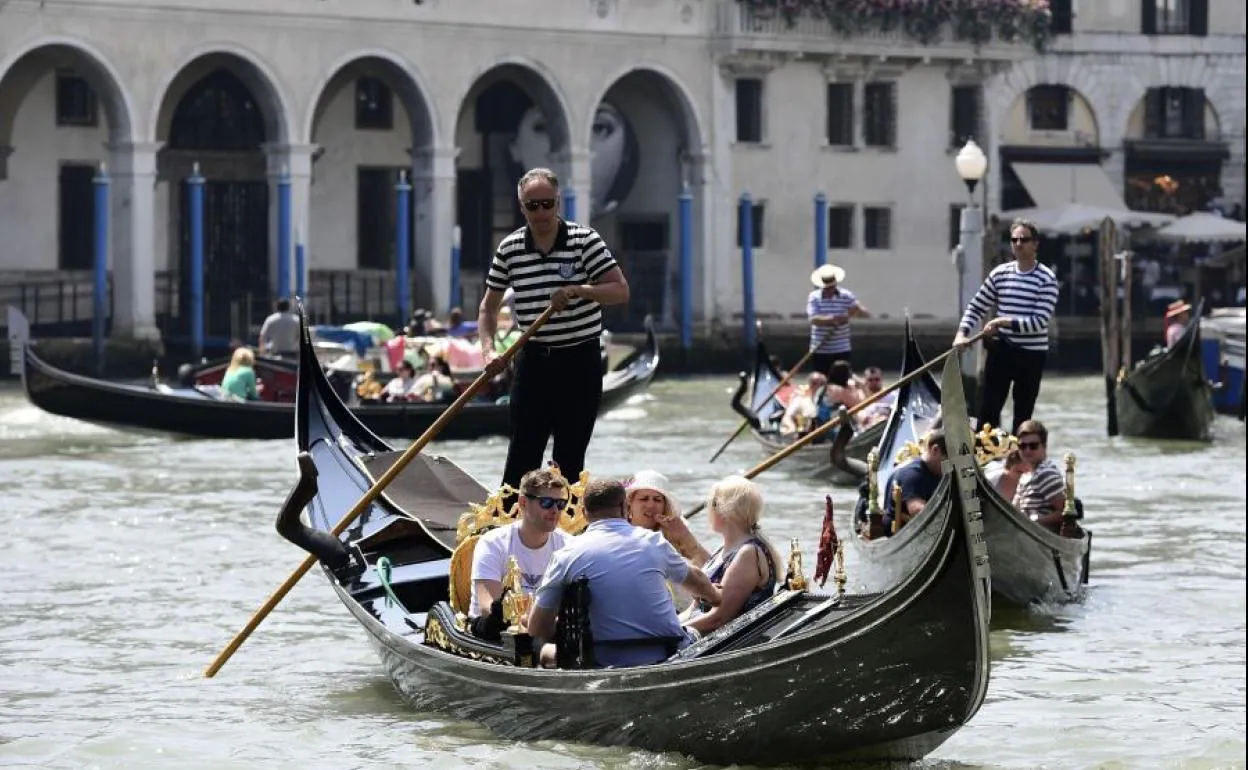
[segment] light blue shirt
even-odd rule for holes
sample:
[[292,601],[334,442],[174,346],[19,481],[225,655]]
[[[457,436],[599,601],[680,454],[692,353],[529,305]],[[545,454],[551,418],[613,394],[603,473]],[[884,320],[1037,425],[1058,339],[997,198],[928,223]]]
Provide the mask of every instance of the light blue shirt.
[[[660,533],[635,527],[622,518],[592,521],[584,532],[554,554],[535,596],[536,606],[558,612],[565,587],[583,576],[588,577],[591,596],[589,616],[592,633],[595,641],[634,640],[649,637],[680,637],[684,636],[666,580],[676,584],[683,582],[688,574],[689,565]],[[594,650],[598,663],[605,666],[643,665],[656,662],[656,647],[638,646],[599,646]]]

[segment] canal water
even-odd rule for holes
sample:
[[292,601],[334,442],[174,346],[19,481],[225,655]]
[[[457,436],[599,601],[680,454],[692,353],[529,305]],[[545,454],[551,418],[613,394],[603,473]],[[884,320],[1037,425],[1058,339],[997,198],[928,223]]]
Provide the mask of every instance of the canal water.
[[[307,576],[212,681],[199,677],[204,667],[303,557],[274,533],[273,518],[294,479],[293,442],[191,441],[139,436],[49,416],[33,408],[12,384],[0,387],[0,493],[9,541],[0,558],[0,766],[49,768],[699,768],[685,757],[559,742],[526,743],[498,740],[479,725],[409,709],[395,696],[361,630],[315,571]],[[1052,450],[1076,452],[1087,526],[1095,531],[1090,591],[1082,604],[996,614],[991,640],[992,672],[987,701],[976,717],[920,767],[947,768],[1244,768],[1245,764],[1245,436],[1243,424],[1220,417],[1212,445],[1170,444],[1106,438],[1099,379],[1047,380],[1038,415],[1050,425]],[[738,423],[726,404],[736,381],[726,378],[666,380],[600,421],[588,464],[595,474],[622,476],[647,466],[667,473],[686,507],[697,503],[717,478],[763,459],[747,434],[711,466],[706,460]],[[827,486],[782,464],[759,477],[768,503],[763,526],[782,543],[800,536],[812,568]],[[502,439],[434,446],[489,484],[499,479],[505,447]],[[844,533],[854,491],[832,490]],[[706,518],[694,520],[694,533],[707,538]]]

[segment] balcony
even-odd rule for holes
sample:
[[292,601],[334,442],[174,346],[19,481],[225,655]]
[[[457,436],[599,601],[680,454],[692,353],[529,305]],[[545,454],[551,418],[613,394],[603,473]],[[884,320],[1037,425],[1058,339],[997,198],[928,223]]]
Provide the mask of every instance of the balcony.
[[1015,0],[989,17],[972,9],[972,0],[952,0],[939,4],[949,10],[935,12],[936,3],[904,6],[907,10],[888,10],[896,4],[878,3],[879,9],[865,13],[859,0],[721,0],[716,10],[714,33],[724,54],[746,51],[907,58],[922,60],[989,60],[1012,62],[1034,55],[1034,50],[1043,50],[1051,36],[1049,11],[1027,0]]

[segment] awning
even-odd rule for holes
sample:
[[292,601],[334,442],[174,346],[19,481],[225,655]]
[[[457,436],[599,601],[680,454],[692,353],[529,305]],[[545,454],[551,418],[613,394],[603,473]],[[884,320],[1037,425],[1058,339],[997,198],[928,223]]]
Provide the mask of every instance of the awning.
[[1128,208],[1123,199],[1121,191],[1116,188],[1100,165],[1090,164],[1049,164],[1016,162],[1012,164],[1013,169],[1035,203],[1036,209],[1055,209],[1065,204],[1078,203],[1113,210],[1124,210]]

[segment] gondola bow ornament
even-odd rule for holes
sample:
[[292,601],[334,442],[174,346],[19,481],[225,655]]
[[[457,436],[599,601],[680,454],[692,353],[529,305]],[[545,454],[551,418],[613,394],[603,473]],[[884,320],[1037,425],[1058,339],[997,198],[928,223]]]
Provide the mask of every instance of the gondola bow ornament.
[[834,526],[834,510],[831,495],[825,497],[825,514],[816,557],[816,567],[814,579],[823,588],[828,577],[839,546],[839,539]]

